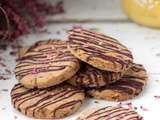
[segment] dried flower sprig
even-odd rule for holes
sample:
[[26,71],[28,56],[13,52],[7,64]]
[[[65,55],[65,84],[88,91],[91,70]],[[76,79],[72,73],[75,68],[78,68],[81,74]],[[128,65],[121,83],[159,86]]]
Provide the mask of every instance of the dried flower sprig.
[[[0,39],[3,40],[7,39],[8,36],[9,38],[9,34],[10,32],[9,31],[10,27],[9,20],[8,16],[5,10],[0,6],[0,12],[1,10],[0,14],[1,12],[0,18],[1,16],[0,32]],[[4,25],[5,23],[3,22],[6,22],[6,25]],[[4,20],[1,19],[5,18],[4,19]]]
[[2,15],[1,19],[5,19],[6,20],[1,23],[0,24],[0,36],[3,36],[3,39],[1,37],[0,40],[1,40],[6,39],[10,34],[11,38],[16,38],[20,36],[28,33],[34,30],[38,30],[38,28],[43,27],[46,22],[46,16],[49,15],[53,15],[61,13],[64,13],[63,4],[62,0],[58,2],[54,5],[48,4],[39,0],[0,0],[0,15]]

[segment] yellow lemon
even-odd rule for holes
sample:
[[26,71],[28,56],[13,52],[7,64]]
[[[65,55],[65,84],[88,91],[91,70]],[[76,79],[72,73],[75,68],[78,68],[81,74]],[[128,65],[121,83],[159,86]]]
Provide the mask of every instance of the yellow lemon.
[[139,24],[147,26],[152,27],[160,28],[160,0],[122,0],[122,5],[124,10],[130,19],[134,21]]

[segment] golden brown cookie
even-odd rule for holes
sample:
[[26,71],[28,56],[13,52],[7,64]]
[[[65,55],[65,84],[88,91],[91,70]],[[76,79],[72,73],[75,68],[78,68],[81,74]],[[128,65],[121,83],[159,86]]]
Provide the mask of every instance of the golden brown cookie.
[[114,82],[120,79],[123,75],[124,74],[119,72],[119,73],[100,70],[87,64],[83,63],[79,71],[71,78],[66,82],[68,82],[73,85],[78,87],[82,87],[86,88],[90,87],[94,87],[98,88],[109,84]]
[[79,69],[79,63],[78,59],[73,56],[67,48],[66,42],[65,41],[57,40],[50,40],[46,41],[42,41],[38,42],[34,45],[29,48],[25,53],[18,61],[15,69],[15,73],[16,77],[22,85],[23,84],[25,87],[30,88],[36,88],[34,87],[41,88],[45,88],[51,86],[56,85],[68,79],[74,75]]
[[121,72],[127,70],[132,64],[133,58],[131,53],[128,49],[128,48],[123,45],[118,41],[113,38],[104,35],[100,33],[89,30],[79,28],[75,28],[77,29],[74,29],[69,32],[69,36],[68,47],[71,52],[74,56],[87,63],[99,69],[114,72]]
[[78,118],[75,120],[143,120],[143,117],[141,116],[136,112],[130,109],[122,108],[124,107],[117,107],[107,106],[109,107],[97,108],[91,108],[86,111],[82,112]]
[[63,83],[62,84],[43,89],[38,89],[36,88],[32,89],[28,89],[24,87],[20,84],[16,84],[11,91],[11,100],[14,107],[15,108],[19,111],[27,116],[35,118],[46,119],[55,119],[62,118],[66,116],[68,116],[78,110],[82,104],[85,98],[84,90],[75,88],[69,84]]
[[87,92],[90,96],[94,97],[94,98],[107,100],[114,101],[122,101],[126,100],[131,99],[140,94],[143,89],[146,85],[148,79],[147,74],[145,69],[142,65],[138,64],[134,64],[124,75],[120,80],[114,83],[107,86],[102,87],[98,89],[88,89]]

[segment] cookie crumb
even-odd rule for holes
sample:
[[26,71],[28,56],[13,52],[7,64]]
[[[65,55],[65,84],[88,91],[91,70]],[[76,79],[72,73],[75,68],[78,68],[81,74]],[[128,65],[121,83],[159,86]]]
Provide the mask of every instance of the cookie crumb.
[[5,110],[7,108],[3,108],[0,110]]
[[17,51],[11,51],[9,54],[13,56],[16,56],[17,55]]
[[139,108],[135,107],[134,106],[134,110],[137,110]]
[[8,92],[8,89],[3,89],[0,91],[7,92]]
[[17,117],[15,114],[14,119],[17,120],[18,117]]
[[99,101],[94,101],[94,103],[99,103]]

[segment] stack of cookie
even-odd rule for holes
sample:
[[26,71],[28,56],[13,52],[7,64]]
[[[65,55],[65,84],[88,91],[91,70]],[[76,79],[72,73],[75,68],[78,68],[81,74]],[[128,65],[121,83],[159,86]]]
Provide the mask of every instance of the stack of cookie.
[[59,40],[40,41],[25,50],[18,61],[15,70],[16,78],[18,79],[19,83],[14,86],[11,92],[12,103],[16,109],[28,116],[36,118],[62,118],[71,114],[78,110],[84,101],[85,99],[85,94],[93,97],[99,99],[111,100],[116,101],[121,101],[130,99],[138,95],[142,90],[146,84],[147,78],[146,71],[142,65],[133,63],[133,58],[131,52],[123,45],[118,41],[112,38],[99,33],[79,28],[78,29],[74,29],[69,32],[69,36],[67,42]]
[[61,118],[71,114],[78,110],[82,104],[85,98],[85,94],[83,89],[78,89],[64,82],[74,75],[79,69],[80,65],[78,59],[73,56],[67,48],[67,45],[65,41],[57,40],[51,40],[47,41],[41,41],[32,46],[23,52],[24,53],[20,59],[19,59],[15,69],[15,74],[20,83],[16,84],[13,88],[11,92],[12,103],[15,108],[27,116],[44,119],[48,118]]
[[83,62],[80,69],[68,82],[74,86],[79,86],[85,88],[88,95],[95,98],[100,99],[116,101],[122,101],[130,99],[134,97],[140,93],[146,84],[147,80],[147,76],[145,68],[141,65],[139,64],[133,63],[133,59],[131,51],[127,50],[129,49],[123,45],[118,41],[113,38],[104,35],[100,33],[95,32],[83,29],[75,29],[71,31],[70,30],[69,36],[68,47],[72,54],[77,58]]

